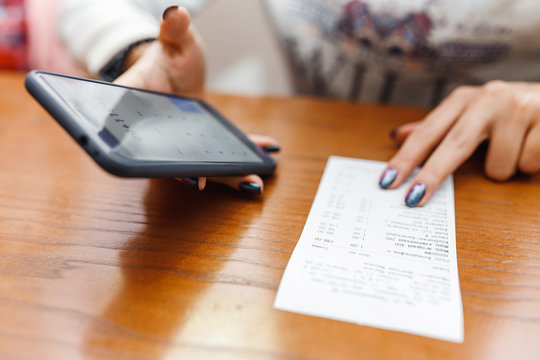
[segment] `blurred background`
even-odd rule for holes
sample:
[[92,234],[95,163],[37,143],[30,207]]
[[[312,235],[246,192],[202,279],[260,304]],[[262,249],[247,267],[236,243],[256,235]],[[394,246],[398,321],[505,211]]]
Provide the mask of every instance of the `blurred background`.
[[193,22],[198,29],[206,45],[208,69],[208,85],[211,90],[238,94],[259,95],[267,94],[272,95],[287,95],[292,93],[280,47],[277,37],[273,35],[273,31],[261,0],[212,0],[206,8],[193,17]]

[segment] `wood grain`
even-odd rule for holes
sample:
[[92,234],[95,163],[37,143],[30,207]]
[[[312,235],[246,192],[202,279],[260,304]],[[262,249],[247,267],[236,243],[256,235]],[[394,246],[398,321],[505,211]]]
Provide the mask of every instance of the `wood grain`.
[[249,197],[213,183],[202,193],[170,180],[127,180],[113,177],[100,170],[25,92],[21,73],[0,73],[0,358],[5,359],[476,359],[539,359],[540,349],[540,176],[519,176],[504,184],[487,181],[482,175],[482,149],[455,174],[456,225],[459,269],[465,316],[465,343],[455,344],[422,337],[275,310],[272,304],[284,269],[304,225],[329,154],[387,161],[396,151],[387,134],[396,125],[422,118],[426,110],[353,104],[345,102],[303,98],[253,98],[212,94],[209,101],[247,132],[273,135],[282,145],[277,174],[267,179],[264,197]]

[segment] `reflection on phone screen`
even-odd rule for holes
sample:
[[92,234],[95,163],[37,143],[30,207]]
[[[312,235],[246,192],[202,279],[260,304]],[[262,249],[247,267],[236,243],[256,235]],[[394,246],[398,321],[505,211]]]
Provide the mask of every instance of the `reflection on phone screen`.
[[236,162],[253,162],[262,163],[263,161],[252,149],[245,144],[218,119],[202,105],[194,100],[156,94],[97,83],[49,75],[41,75],[48,84],[79,117],[81,124],[88,132],[96,133],[103,146],[117,154],[137,160],[158,161]]

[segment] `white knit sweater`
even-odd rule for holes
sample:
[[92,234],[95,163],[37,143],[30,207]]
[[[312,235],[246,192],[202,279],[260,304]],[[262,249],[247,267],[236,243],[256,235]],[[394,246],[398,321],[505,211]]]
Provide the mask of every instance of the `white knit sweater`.
[[[265,4],[288,59],[297,93],[344,98],[352,100],[419,105],[434,105],[455,87],[467,84],[477,85],[493,79],[513,81],[540,81],[540,1],[535,0],[266,0]],[[122,48],[139,39],[157,36],[159,16],[166,7],[176,2],[159,0],[66,0],[60,23],[61,32],[70,51],[91,71],[95,73]],[[177,2],[193,11],[199,10],[208,1],[185,0]]]

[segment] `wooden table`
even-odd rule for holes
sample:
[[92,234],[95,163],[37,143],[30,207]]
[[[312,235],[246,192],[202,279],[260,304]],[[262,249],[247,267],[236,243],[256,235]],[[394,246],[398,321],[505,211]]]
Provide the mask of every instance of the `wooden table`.
[[421,118],[426,110],[353,104],[345,102],[301,98],[283,99],[212,95],[210,101],[247,132],[268,134],[278,138],[282,146],[277,174],[266,181],[265,195],[257,199],[215,184],[202,193],[170,180],[127,180],[113,177],[102,171],[24,91],[22,74],[2,73],[0,82],[0,359],[10,359],[370,359],[540,359],[540,176],[518,177],[502,185],[483,178],[480,152],[455,175],[456,228],[460,281],[464,305],[465,343],[456,344],[412,335],[280,311],[273,308],[276,291],[287,262],[300,235],[329,154],[387,161],[396,152],[387,134],[396,125]]

